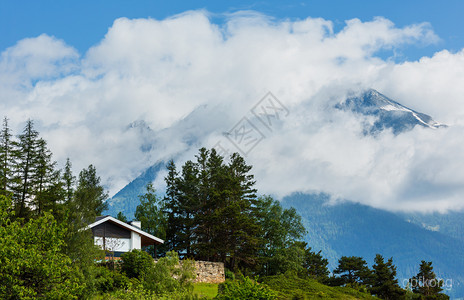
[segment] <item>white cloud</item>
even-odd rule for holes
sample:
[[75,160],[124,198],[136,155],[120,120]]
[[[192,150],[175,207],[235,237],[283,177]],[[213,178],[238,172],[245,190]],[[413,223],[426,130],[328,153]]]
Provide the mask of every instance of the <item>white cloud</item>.
[[[9,117],[17,132],[28,117],[35,119],[42,135],[48,140],[57,160],[63,162],[68,155],[73,161],[76,171],[93,162],[113,194],[156,160],[169,158],[180,153],[180,160],[191,158],[199,146],[213,146],[223,132],[232,128],[267,91],[272,91],[289,109],[290,115],[252,151],[247,159],[253,164],[261,192],[274,194],[280,197],[295,191],[314,191],[331,193],[334,198],[347,199],[389,209],[436,210],[458,209],[464,206],[460,198],[464,191],[463,153],[464,139],[461,135],[464,113],[462,104],[464,68],[464,52],[450,53],[445,50],[415,62],[396,63],[376,57],[376,51],[437,42],[438,38],[427,23],[398,28],[390,21],[381,17],[365,23],[357,19],[349,20],[340,32],[334,32],[332,21],[310,18],[303,20],[275,20],[259,13],[251,12],[228,15],[224,25],[212,24],[205,11],[192,11],[163,20],[118,18],[104,38],[82,57],[64,42],[45,35],[20,41],[2,53],[0,63],[0,109]],[[448,129],[432,130],[418,129],[396,136],[386,132],[376,137],[363,136],[359,117],[331,109],[334,104],[344,99],[349,90],[359,91],[370,86],[412,108],[430,114],[437,120],[451,125]],[[127,128],[131,122],[144,120],[152,129]]]

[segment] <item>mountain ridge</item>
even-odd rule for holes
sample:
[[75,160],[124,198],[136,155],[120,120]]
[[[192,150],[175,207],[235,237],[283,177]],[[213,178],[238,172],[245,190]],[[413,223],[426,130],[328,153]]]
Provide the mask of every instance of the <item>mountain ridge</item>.
[[[453,278],[455,286],[447,293],[454,297],[464,297],[464,277],[460,272],[464,267],[464,257],[459,250],[464,248],[464,236],[457,230],[453,229],[453,225],[464,229],[464,218],[459,219],[459,214],[447,220],[442,216],[429,217],[416,214],[394,213],[350,202],[345,202],[334,205],[327,205],[328,196],[323,194],[319,195],[295,193],[281,199],[284,206],[294,206],[302,217],[305,225],[309,232],[305,239],[313,249],[322,251],[323,256],[328,258],[332,269],[334,268],[341,255],[349,256],[354,255],[363,257],[371,264],[376,252],[393,259],[398,268],[398,278],[405,279],[416,274],[421,259],[433,261],[436,272],[440,276]],[[338,104],[333,108],[367,117],[374,117],[374,122],[364,124],[364,134],[375,135],[384,130],[390,130],[396,135],[409,131],[418,126],[433,130],[446,126],[435,121],[431,116],[418,112],[399,103],[374,90],[370,89],[359,95],[351,96]],[[165,166],[165,162],[158,161],[122,189],[109,200],[108,214],[115,216],[120,211],[132,219],[139,200],[138,196],[144,194],[146,184],[154,181]],[[130,127],[145,127],[146,123],[138,122]]]

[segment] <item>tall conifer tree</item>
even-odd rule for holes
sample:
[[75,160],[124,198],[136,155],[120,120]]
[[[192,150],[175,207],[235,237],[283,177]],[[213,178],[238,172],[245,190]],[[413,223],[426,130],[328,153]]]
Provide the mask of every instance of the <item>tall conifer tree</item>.
[[13,148],[13,144],[11,131],[8,124],[8,119],[6,116],[3,121],[3,125],[0,134],[0,194],[7,195],[11,194],[10,187],[10,183],[12,176],[13,160],[12,162]]
[[29,207],[28,206],[34,193],[33,186],[37,173],[37,156],[39,144],[39,133],[34,129],[33,120],[28,120],[22,134],[19,135],[13,155],[15,162],[12,184],[13,196],[15,203],[16,216],[20,218],[28,216]]

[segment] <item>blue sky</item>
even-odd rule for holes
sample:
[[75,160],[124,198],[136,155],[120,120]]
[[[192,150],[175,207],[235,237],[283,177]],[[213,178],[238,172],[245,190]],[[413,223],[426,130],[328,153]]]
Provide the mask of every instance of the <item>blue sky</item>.
[[[18,41],[27,37],[35,37],[43,33],[62,39],[69,45],[73,46],[82,54],[101,40],[115,19],[122,17],[133,18],[150,18],[161,19],[190,10],[205,9],[213,14],[212,19],[218,23],[222,22],[221,14],[245,10],[254,10],[276,18],[294,20],[309,17],[321,17],[334,22],[335,30],[343,28],[345,19],[359,18],[363,21],[369,21],[376,16],[382,16],[394,22],[396,26],[401,27],[416,23],[429,22],[441,41],[433,45],[422,46],[418,45],[401,49],[399,60],[415,60],[425,55],[430,56],[435,52],[444,49],[454,52],[464,47],[464,19],[462,15],[464,8],[464,1],[456,0],[443,1],[427,0],[396,0],[386,1],[354,0],[350,1],[340,0],[284,1],[275,0],[269,1],[172,1],[146,0],[131,1],[117,0],[108,1],[96,0],[64,1],[46,0],[1,0],[0,5],[0,51],[12,46]],[[383,57],[392,55],[388,52],[384,52]]]

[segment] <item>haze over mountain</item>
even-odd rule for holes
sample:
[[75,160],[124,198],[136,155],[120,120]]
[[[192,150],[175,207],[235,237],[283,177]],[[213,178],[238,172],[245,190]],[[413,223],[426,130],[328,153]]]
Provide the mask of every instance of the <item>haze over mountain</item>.
[[[308,231],[305,240],[317,251],[321,250],[323,254],[329,261],[329,268],[336,268],[338,260],[342,255],[364,257],[371,265],[376,254],[380,253],[386,257],[393,257],[398,269],[398,277],[401,284],[416,274],[421,260],[433,261],[435,271],[439,277],[447,280],[446,292],[454,297],[464,296],[464,278],[461,271],[464,267],[464,257],[461,250],[464,246],[464,238],[460,229],[464,228],[464,213],[434,214],[408,213],[402,212],[394,213],[347,201],[334,202],[332,195],[315,193],[300,193],[296,191],[281,199],[283,207],[295,207],[303,219],[304,224]],[[346,100],[326,108],[337,115],[337,109],[360,118],[362,134],[375,137],[385,131],[390,131],[395,136],[407,133],[418,127],[433,131],[447,128],[446,126],[435,121],[428,115],[418,112],[390,99],[372,88],[357,95],[350,95]],[[144,194],[146,183],[163,181],[165,162],[160,161],[149,168],[120,191],[110,200],[108,213],[114,216],[120,211],[131,219],[138,203],[138,195]],[[189,123],[200,110],[185,119],[185,124],[179,125],[187,129]],[[266,194],[265,190],[258,191]],[[193,134],[188,131],[187,136]],[[139,125],[144,126],[143,121]]]

